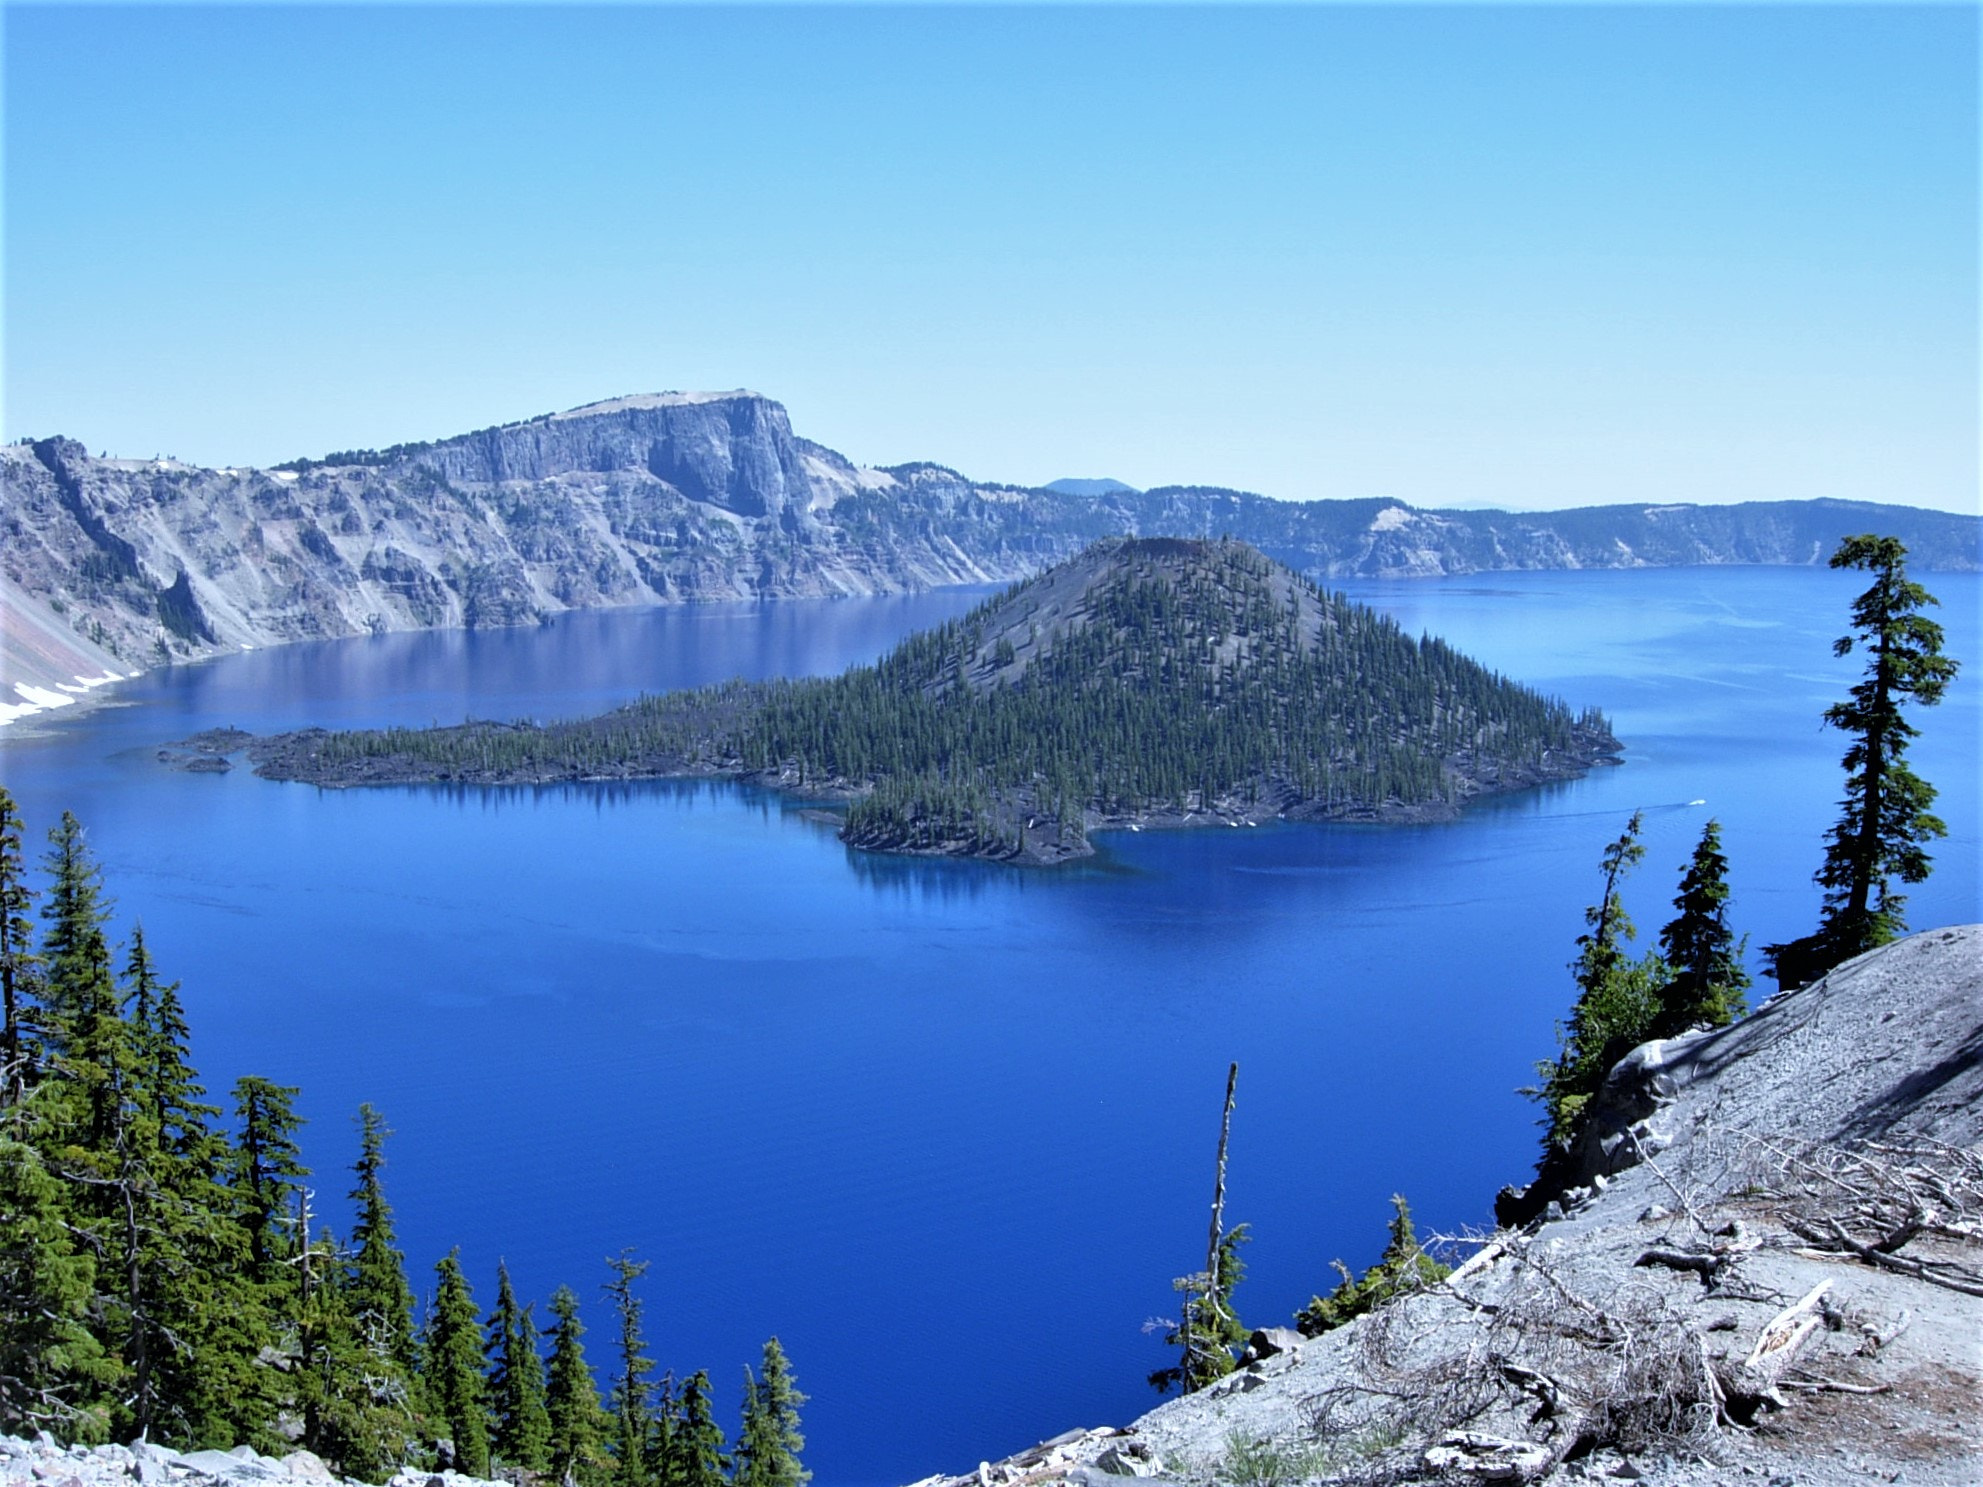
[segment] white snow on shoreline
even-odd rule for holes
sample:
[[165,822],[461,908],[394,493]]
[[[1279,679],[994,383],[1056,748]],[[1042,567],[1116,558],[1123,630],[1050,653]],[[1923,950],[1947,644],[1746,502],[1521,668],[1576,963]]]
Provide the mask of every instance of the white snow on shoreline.
[[43,688],[20,682],[13,683],[14,691],[24,700],[19,703],[0,701],[0,727],[34,714],[74,705],[79,697],[98,687],[135,677],[141,673],[131,672],[129,678],[110,671],[99,677],[76,676],[74,684],[57,683],[55,689]]

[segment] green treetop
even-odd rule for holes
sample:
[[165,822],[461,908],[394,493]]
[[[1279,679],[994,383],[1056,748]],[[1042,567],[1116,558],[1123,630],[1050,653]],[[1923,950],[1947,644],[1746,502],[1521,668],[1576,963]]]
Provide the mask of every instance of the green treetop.
[[646,1487],[655,1421],[652,1406],[655,1385],[647,1377],[653,1365],[642,1331],[642,1303],[632,1288],[649,1267],[648,1262],[634,1260],[630,1251],[607,1261],[614,1277],[604,1287],[612,1301],[619,1324],[617,1364],[610,1401],[614,1424],[611,1448],[615,1464],[614,1479],[619,1487]]
[[21,817],[10,793],[0,786],[0,1110],[17,1103],[25,1096],[30,1048],[28,1029],[29,1008],[38,993],[40,957],[35,953],[33,923],[30,916],[35,894],[26,881]]
[[537,1473],[548,1470],[549,1419],[546,1411],[543,1361],[537,1350],[535,1327],[528,1308],[519,1308],[507,1267],[499,1263],[497,1304],[489,1316],[485,1352],[489,1366],[489,1396],[492,1419],[492,1454],[498,1463]]
[[733,1480],[736,1487],[802,1487],[812,1474],[802,1467],[800,1457],[805,1442],[800,1430],[799,1406],[808,1398],[798,1390],[779,1340],[775,1336],[764,1345],[760,1379],[754,1379],[746,1368],[742,1419]]
[[683,1386],[665,1460],[665,1481],[668,1487],[724,1487],[730,1466],[724,1454],[724,1434],[713,1418],[710,1382],[706,1371],[696,1371]]
[[248,1233],[250,1258],[256,1279],[268,1287],[286,1286],[282,1262],[292,1247],[283,1230],[307,1169],[303,1166],[296,1134],[303,1122],[293,1109],[299,1090],[256,1076],[244,1076],[233,1087],[237,1127],[230,1176]]
[[1942,654],[1943,631],[1921,611],[1939,601],[1907,576],[1904,545],[1896,538],[1865,535],[1846,538],[1830,561],[1830,567],[1871,572],[1874,582],[1852,603],[1853,634],[1839,638],[1833,650],[1841,656],[1861,647],[1868,655],[1865,675],[1846,700],[1827,709],[1824,720],[1852,738],[1843,760],[1847,778],[1841,818],[1828,834],[1825,860],[1815,879],[1826,892],[1819,932],[1827,967],[1892,940],[1905,929],[1903,896],[1892,891],[1891,883],[1914,884],[1925,880],[1931,864],[1924,843],[1946,834],[1946,825],[1928,811],[1937,791],[1907,765],[1906,750],[1918,731],[1902,715],[1906,702],[1935,705],[1958,670],[1957,662]]
[[170,1160],[180,1181],[205,1186],[219,1177],[222,1149],[212,1123],[221,1115],[218,1107],[205,1103],[205,1090],[191,1064],[191,1036],[176,982],[163,982],[157,976],[141,929],[134,928],[125,975],[126,1002],[135,1046],[137,1095],[161,1156]]
[[1418,1241],[1407,1201],[1402,1195],[1393,1195],[1394,1215],[1390,1225],[1388,1243],[1377,1263],[1357,1279],[1340,1260],[1333,1262],[1341,1281],[1328,1297],[1317,1296],[1296,1315],[1297,1328],[1306,1336],[1315,1336],[1349,1322],[1400,1294],[1436,1283],[1450,1273],[1449,1268],[1426,1254]]
[[481,1344],[480,1319],[455,1249],[436,1266],[437,1288],[424,1351],[426,1394],[453,1443],[453,1464],[457,1470],[473,1477],[487,1477],[489,1470],[488,1414]]
[[43,861],[51,881],[41,913],[46,925],[41,947],[43,1035],[54,1051],[60,1052],[84,1024],[100,1016],[115,999],[110,968],[108,925],[111,907],[102,890],[101,871],[89,849],[82,825],[67,811],[49,835],[50,849]]
[[1722,851],[1719,822],[1709,819],[1684,873],[1674,904],[1677,914],[1660,932],[1660,950],[1671,977],[1659,993],[1661,1008],[1652,1025],[1650,1036],[1670,1037],[1696,1026],[1723,1027],[1746,1012],[1745,992],[1750,982],[1742,960],[1746,937],[1738,941],[1728,922],[1728,861]]
[[1634,961],[1627,950],[1637,932],[1622,903],[1622,880],[1645,855],[1641,841],[1642,813],[1634,812],[1621,836],[1607,846],[1600,860],[1604,888],[1598,903],[1585,909],[1587,932],[1578,938],[1578,956],[1569,966],[1580,992],[1562,1031],[1558,1058],[1537,1065],[1543,1083],[1537,1093],[1547,1106],[1547,1143],[1555,1147],[1568,1145],[1584,1107],[1615,1061],[1647,1037],[1660,1008],[1659,994],[1668,972],[1656,951]]
[[551,1473],[563,1483],[590,1479],[599,1465],[603,1417],[596,1382],[585,1360],[577,1296],[566,1286],[560,1286],[552,1297],[551,1355],[549,1359],[546,1402],[550,1429],[549,1452]]
[[383,1190],[384,1140],[391,1134],[379,1112],[367,1102],[359,1109],[360,1155],[354,1167],[358,1185],[348,1195],[359,1211],[352,1235],[354,1252],[348,1293],[350,1306],[382,1353],[396,1366],[402,1380],[410,1380],[414,1371],[413,1295],[406,1277],[404,1257],[397,1247],[392,1211]]

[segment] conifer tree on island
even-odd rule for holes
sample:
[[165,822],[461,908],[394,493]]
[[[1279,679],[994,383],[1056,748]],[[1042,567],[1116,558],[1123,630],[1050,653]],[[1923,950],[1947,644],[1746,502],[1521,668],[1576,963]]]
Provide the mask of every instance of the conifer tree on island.
[[1874,582],[1852,604],[1853,633],[1836,640],[1833,654],[1843,656],[1860,647],[1869,655],[1865,675],[1846,700],[1827,709],[1824,721],[1852,737],[1842,761],[1847,781],[1841,817],[1828,833],[1825,860],[1814,879],[1825,891],[1819,928],[1813,937],[1765,948],[1777,977],[1785,985],[1803,984],[1843,961],[1892,941],[1905,930],[1904,899],[1890,884],[1915,884],[1927,878],[1931,861],[1924,844],[1947,833],[1944,823],[1929,811],[1937,790],[1913,772],[1904,755],[1917,731],[1902,714],[1903,704],[1936,705],[1959,666],[1942,652],[1943,629],[1921,612],[1939,601],[1906,575],[1906,547],[1896,538],[1865,534],[1846,538],[1829,561],[1832,568],[1871,572]]

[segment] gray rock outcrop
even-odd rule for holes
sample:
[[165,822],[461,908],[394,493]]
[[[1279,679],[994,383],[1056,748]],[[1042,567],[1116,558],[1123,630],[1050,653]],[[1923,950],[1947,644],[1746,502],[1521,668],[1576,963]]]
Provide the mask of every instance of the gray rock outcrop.
[[[33,1440],[0,1435],[0,1487],[168,1487],[329,1487],[341,1480],[310,1450],[294,1450],[279,1458],[262,1455],[245,1445],[229,1451],[203,1450],[182,1453],[144,1440],[133,1445],[61,1446],[45,1433]],[[511,1487],[446,1471],[437,1474],[418,1469],[394,1476],[386,1487]]]
[[1480,1236],[1453,1275],[1284,1353],[1259,1349],[1232,1376],[1117,1429],[1087,1430],[919,1487],[1100,1487],[1119,1461],[1161,1463],[1161,1477],[1180,1483],[1385,1483],[1644,1481],[1654,1487],[1730,1487],[1746,1482],[1841,1487],[1880,1482],[1972,1487],[1983,1475],[1983,925],[1927,931],[1852,961],[1728,1029],[1642,1048],[1618,1066],[1605,1093],[1613,1131],[1638,1127],[1650,1138],[1637,1144],[1594,1139],[1581,1187],[1561,1193],[1544,1222]]

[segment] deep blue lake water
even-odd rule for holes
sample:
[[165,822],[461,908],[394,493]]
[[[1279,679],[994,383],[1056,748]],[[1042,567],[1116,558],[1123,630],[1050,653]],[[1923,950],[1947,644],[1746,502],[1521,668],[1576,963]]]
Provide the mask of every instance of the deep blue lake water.
[[[456,1243],[485,1303],[502,1255],[528,1298],[573,1283],[605,1359],[604,1257],[631,1245],[654,1263],[646,1282],[652,1352],[679,1372],[709,1367],[732,1413],[742,1368],[775,1331],[809,1392],[807,1460],[822,1487],[898,1482],[1001,1455],[1073,1425],[1124,1421],[1156,1401],[1142,1376],[1167,1360],[1145,1319],[1171,1313],[1169,1278],[1200,1265],[1225,1064],[1241,1062],[1228,1216],[1254,1225],[1238,1310],[1254,1324],[1284,1323],[1343,1259],[1361,1266],[1381,1248],[1391,1192],[1408,1194],[1425,1229],[1487,1222],[1496,1186],[1525,1176],[1534,1154],[1533,1106],[1517,1096],[1569,1002],[1568,961],[1602,848],[1643,805],[1648,855],[1626,897],[1647,941],[1665,919],[1680,866],[1710,812],[1724,823],[1739,925],[1757,946],[1812,926],[1821,835],[1835,814],[1842,740],[1818,722],[1859,670],[1829,655],[1857,582],[1822,570],[1712,569],[1349,584],[1351,593],[1519,678],[1607,712],[1628,749],[1624,766],[1423,828],[1283,827],[1109,836],[1103,861],[1050,872],[857,856],[777,800],[720,787],[339,791],[162,770],[151,748],[205,726],[284,727],[586,713],[648,690],[744,675],[833,671],[975,601],[977,594],[575,615],[536,630],[390,637],[290,647],[146,675],[94,714],[0,737],[0,771],[37,836],[67,807],[85,821],[125,926],[140,918],[163,969],[184,981],[201,1070],[216,1091],[251,1071],[303,1087],[307,1151],[338,1227],[358,1102],[378,1103],[394,1128],[387,1179],[417,1287]],[[1915,928],[1979,919],[1979,580],[1934,574],[1951,649],[1969,668],[1922,726],[1915,757],[1952,829],[1910,911]]]

